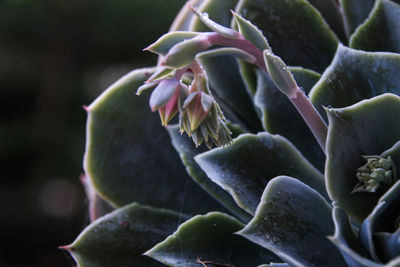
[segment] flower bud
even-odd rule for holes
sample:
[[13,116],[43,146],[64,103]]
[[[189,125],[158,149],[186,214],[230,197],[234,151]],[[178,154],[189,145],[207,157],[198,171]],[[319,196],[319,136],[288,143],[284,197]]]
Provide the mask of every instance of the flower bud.
[[293,76],[281,58],[275,55],[269,50],[264,50],[264,59],[270,76],[272,80],[278,89],[290,98],[295,97],[297,93],[297,84]]

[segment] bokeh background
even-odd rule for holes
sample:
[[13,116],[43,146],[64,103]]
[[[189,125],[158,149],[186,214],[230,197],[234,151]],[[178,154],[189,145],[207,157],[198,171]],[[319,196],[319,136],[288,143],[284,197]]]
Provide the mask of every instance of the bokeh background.
[[104,90],[121,76],[134,68],[155,65],[156,57],[141,50],[167,31],[184,0],[0,0],[0,199],[0,266],[75,266],[74,261],[68,254],[58,249],[58,246],[71,243],[84,227],[88,224],[87,203],[79,178],[82,171],[82,159],[84,151],[86,114],[81,106],[89,104]]

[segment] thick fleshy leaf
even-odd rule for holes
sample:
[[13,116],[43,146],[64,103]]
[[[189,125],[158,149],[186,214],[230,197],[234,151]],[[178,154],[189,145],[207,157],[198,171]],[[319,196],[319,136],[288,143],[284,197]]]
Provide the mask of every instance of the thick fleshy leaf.
[[262,196],[260,204],[257,208],[256,214],[250,222],[239,234],[256,243],[272,251],[287,263],[294,266],[345,266],[345,262],[339,252],[331,242],[327,239],[327,235],[333,234],[334,226],[331,216],[331,208],[327,201],[316,191],[296,179],[285,176],[279,176],[269,182]]
[[257,26],[263,32],[267,39],[275,54],[279,56],[289,65],[296,66],[300,66],[314,70],[321,73],[329,64],[334,55],[338,42],[337,38],[323,19],[318,11],[309,3],[305,0],[291,0],[290,2],[278,0],[241,0],[236,9],[237,12]]
[[376,261],[381,260],[386,263],[396,257],[400,257],[400,229],[397,221],[400,216],[400,180],[394,185],[382,196],[372,212],[363,222],[359,232],[360,240],[365,248]]
[[359,241],[354,232],[352,228],[351,224],[347,215],[342,208],[338,207],[334,207],[333,212],[333,218],[335,226],[335,232],[334,236],[329,238],[336,246],[340,251],[348,266],[355,267],[381,267],[382,265],[373,261],[366,256],[363,250],[360,245]]
[[170,32],[160,37],[156,42],[152,44],[144,50],[147,50],[160,55],[166,55],[171,48],[177,44],[183,42],[183,41],[191,39],[199,35],[199,33],[188,31],[181,31],[177,32]]
[[356,175],[357,169],[365,164],[362,155],[379,155],[390,148],[400,140],[400,126],[398,122],[400,115],[400,97],[392,94],[385,94],[374,98],[360,102],[352,106],[339,109],[327,109],[329,121],[328,134],[326,149],[327,151],[327,160],[325,176],[328,192],[332,200],[342,207],[351,218],[360,223],[372,210],[382,195],[382,189],[374,193],[365,192],[351,193],[358,182]]
[[187,174],[178,156],[171,145],[167,132],[162,128],[158,114],[151,112],[148,103],[149,96],[148,92],[144,93],[139,97],[134,94],[135,90],[151,75],[154,69],[142,69],[131,72],[110,87],[88,107],[87,138],[84,166],[87,175],[92,179],[93,185],[100,196],[104,198],[115,206],[120,206],[134,202],[138,202],[150,205],[194,214],[222,208],[219,204],[204,192]]
[[244,38],[249,41],[257,47],[262,51],[266,49],[270,50],[270,47],[267,40],[261,31],[253,24],[249,21],[245,19],[237,13],[233,12],[234,20],[236,25],[235,25]]
[[400,51],[400,5],[388,0],[378,0],[371,14],[364,24],[363,24],[358,28],[352,37],[350,43],[350,47],[361,50],[368,51],[383,51],[399,53]]
[[204,145],[197,148],[193,142],[187,135],[183,135],[179,133],[179,126],[175,125],[167,128],[173,145],[175,149],[179,154],[182,161],[185,166],[188,173],[199,185],[222,204],[229,210],[239,218],[243,221],[246,222],[250,220],[250,216],[240,208],[237,205],[230,195],[224,190],[219,186],[209,179],[194,160],[194,157],[198,154],[207,151],[206,147]]
[[[273,83],[269,76],[259,69],[257,72],[258,79],[257,86],[257,92],[254,99],[255,104],[261,113],[263,126],[265,130],[273,134],[279,134],[288,139],[302,152],[304,156],[320,170],[323,171],[325,163],[325,157],[320,147],[306,124],[295,108],[287,97],[279,91]],[[301,68],[289,68],[294,76],[297,83],[307,94],[320,77],[320,75],[312,71]]]
[[283,137],[266,133],[260,133],[257,135],[244,134],[235,139],[231,145],[223,148],[217,148],[194,157],[196,161],[209,178],[219,185],[231,194],[239,206],[249,213],[253,215],[259,202],[265,187],[271,179],[279,175],[289,175],[295,177],[314,188],[326,196],[323,177],[320,172],[313,167],[302,155],[296,148]]
[[344,15],[344,19],[346,31],[349,36],[353,33],[358,26],[363,23],[370,13],[374,5],[375,0],[340,0],[342,11]]
[[[199,6],[198,10],[203,13],[207,13],[208,17],[217,23],[226,27],[229,27],[231,22],[232,16],[230,10],[234,9],[238,1],[239,0],[206,0]],[[197,17],[193,17],[190,27],[192,31],[206,32],[211,30]]]
[[77,238],[71,245],[65,247],[72,255],[80,267],[88,266],[93,267],[110,266],[108,267],[133,266],[163,266],[157,262],[142,255],[146,251],[172,233],[180,223],[188,219],[186,215],[176,213],[168,210],[156,209],[134,203],[119,209],[99,219],[87,227]]
[[332,0],[308,0],[321,14],[330,27],[344,44],[347,40],[348,39],[345,32],[345,28],[340,8],[339,9],[338,1]]
[[200,261],[207,265],[226,266],[235,266],[240,267],[255,266],[267,262],[276,262],[280,260],[272,253],[248,241],[242,237],[233,234],[245,226],[232,217],[221,213],[213,212],[203,216],[201,215],[196,216],[182,224],[175,233],[146,253],[146,255],[151,257],[167,265],[177,267],[196,267],[201,266]]
[[349,106],[358,102],[364,99],[370,98],[385,93],[389,93],[400,94],[400,54],[388,53],[367,52],[351,49],[339,44],[339,48],[331,65],[323,74],[321,78],[313,88],[310,93],[311,100],[315,106],[319,109],[321,114],[324,114],[322,106],[338,108]]

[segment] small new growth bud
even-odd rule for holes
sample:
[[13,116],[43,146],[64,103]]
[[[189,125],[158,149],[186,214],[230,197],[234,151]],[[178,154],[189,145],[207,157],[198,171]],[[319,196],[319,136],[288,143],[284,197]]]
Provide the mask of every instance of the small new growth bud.
[[380,186],[386,187],[388,188],[394,184],[398,179],[396,166],[390,156],[386,158],[379,156],[362,156],[367,160],[366,164],[357,169],[356,177],[360,180],[351,193],[360,192],[376,192]]
[[160,64],[160,65],[178,69],[186,66],[195,60],[196,54],[205,50],[211,46],[212,44],[208,39],[207,35],[200,35],[196,37],[189,40],[186,40],[173,46]]
[[295,98],[298,90],[297,88],[297,84],[293,76],[281,58],[275,55],[269,50],[264,50],[264,58],[266,65],[267,69],[272,80],[277,87],[282,92],[290,98]]

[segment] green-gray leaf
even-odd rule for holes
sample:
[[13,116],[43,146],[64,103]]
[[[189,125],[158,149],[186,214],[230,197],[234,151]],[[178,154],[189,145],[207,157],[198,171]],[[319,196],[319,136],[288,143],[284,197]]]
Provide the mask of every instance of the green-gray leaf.
[[169,266],[180,267],[199,267],[201,261],[208,265],[213,265],[220,266],[223,264],[240,267],[255,266],[267,262],[276,262],[281,260],[270,252],[249,242],[243,238],[233,234],[245,226],[232,217],[221,213],[213,212],[203,216],[199,215],[194,217],[181,225],[175,233],[146,253],[146,255],[151,257]]
[[340,0],[342,11],[344,15],[344,19],[346,31],[349,37],[353,33],[358,26],[363,23],[370,13],[370,12],[373,7],[375,0]]
[[86,228],[71,245],[64,247],[69,250],[80,267],[101,267],[105,266],[110,267],[133,266],[160,266],[162,265],[141,255],[146,251],[159,242],[174,231],[181,221],[185,221],[189,217],[168,210],[156,209],[134,203],[119,209],[97,220]]
[[347,37],[345,31],[345,27],[343,21],[342,15],[338,5],[335,0],[308,0],[321,14],[330,27],[336,34],[342,42],[346,43],[347,39]]
[[240,208],[237,205],[230,195],[224,190],[219,186],[209,179],[194,160],[194,157],[198,154],[207,151],[206,147],[204,145],[197,148],[196,147],[191,139],[187,135],[183,135],[179,133],[179,126],[175,125],[167,128],[173,145],[176,150],[179,154],[182,161],[185,166],[188,173],[200,186],[216,199],[235,215],[243,221],[246,222],[250,220],[250,216]]
[[335,226],[335,233],[333,237],[331,235],[329,238],[336,246],[340,251],[348,266],[355,267],[383,267],[382,265],[374,262],[368,258],[363,251],[360,245],[360,243],[353,230],[349,219],[347,215],[342,208],[338,207],[334,207],[332,213],[333,218]]
[[236,9],[238,13],[253,23],[263,32],[267,39],[275,54],[279,55],[288,65],[305,67],[316,71],[321,72],[329,65],[337,47],[338,39],[323,19],[319,12],[309,3],[305,0],[291,0],[290,2],[278,0],[241,0]]
[[291,266],[345,266],[345,262],[339,252],[335,247],[326,237],[334,232],[334,227],[331,215],[331,208],[327,201],[316,191],[296,179],[285,176],[279,176],[270,181],[263,194],[255,215],[250,222],[239,234],[256,243],[272,251]]
[[361,222],[372,210],[378,201],[383,192],[379,191],[372,193],[351,193],[358,182],[356,175],[356,170],[364,164],[364,160],[361,155],[379,155],[390,148],[400,140],[400,126],[398,122],[400,115],[400,97],[392,94],[386,94],[367,100],[365,100],[349,107],[338,109],[327,109],[329,121],[328,134],[326,149],[327,153],[327,160],[325,176],[328,192],[332,200],[344,209],[349,216],[357,222]]
[[[262,115],[262,122],[265,130],[273,134],[279,134],[290,140],[304,155],[307,159],[311,161],[319,170],[323,171],[325,162],[325,157],[322,151],[308,127],[288,98],[278,90],[269,77],[263,71],[259,70],[257,72],[258,79],[257,84],[257,92],[254,99],[255,104]],[[301,68],[289,68],[294,76],[297,83],[307,94],[320,77],[320,75],[312,71]]]
[[148,103],[149,94],[148,90],[139,97],[134,94],[135,90],[152,74],[153,69],[141,69],[129,73],[109,88],[88,107],[87,138],[84,166],[87,175],[91,177],[94,187],[100,195],[115,206],[120,206],[134,202],[138,202],[149,205],[195,214],[212,210],[220,210],[222,207],[198,186],[187,174],[178,156],[171,145],[167,132],[161,127],[158,114],[151,113]]
[[283,137],[266,133],[260,133],[257,135],[244,134],[235,139],[233,143],[229,146],[221,148],[217,148],[194,157],[196,161],[209,178],[219,185],[231,194],[239,206],[245,210],[250,214],[254,214],[263,191],[269,180],[279,175],[290,175],[299,179],[317,190],[326,196],[325,187],[323,177],[320,172],[313,167],[301,154],[296,148]]
[[[238,1],[239,0],[205,0],[199,8],[199,11],[203,13],[207,13],[209,18],[218,23],[226,27],[229,27],[231,22],[232,16],[230,10],[234,9]],[[204,32],[211,31],[198,17],[194,17],[191,23],[191,30],[195,31]]]
[[378,0],[370,16],[356,31],[352,37],[350,43],[350,47],[361,50],[370,51],[383,51],[400,53],[400,5],[388,0]]
[[160,55],[166,55],[171,48],[177,44],[183,42],[183,41],[191,39],[199,35],[199,33],[188,31],[181,31],[179,32],[170,32],[160,37],[157,41],[145,49],[147,50],[156,53]]
[[338,108],[345,107],[356,103],[364,99],[370,98],[384,93],[388,93],[400,94],[400,55],[392,53],[364,52],[352,49],[340,45],[331,66],[323,73],[321,78],[313,88],[310,93],[311,100],[315,106],[319,109],[320,113],[324,114],[322,106]]

